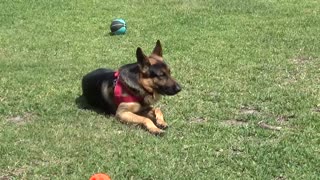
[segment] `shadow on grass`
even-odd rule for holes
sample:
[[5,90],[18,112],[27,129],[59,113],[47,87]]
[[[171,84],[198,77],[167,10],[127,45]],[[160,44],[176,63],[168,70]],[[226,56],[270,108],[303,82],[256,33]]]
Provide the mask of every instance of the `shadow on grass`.
[[105,36],[122,36],[126,34],[115,34],[111,32],[107,33],[106,32]]
[[113,115],[112,114],[108,112],[101,108],[99,108],[92,106],[89,104],[88,103],[85,97],[81,95],[82,96],[77,97],[75,100],[75,102],[78,108],[80,109],[93,111],[97,113],[98,114],[104,115],[107,116]]

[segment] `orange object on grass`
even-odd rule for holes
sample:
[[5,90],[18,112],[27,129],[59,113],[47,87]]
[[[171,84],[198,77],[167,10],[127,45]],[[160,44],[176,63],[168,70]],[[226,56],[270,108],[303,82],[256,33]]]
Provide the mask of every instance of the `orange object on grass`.
[[89,178],[91,179],[89,180],[111,180],[110,176],[106,174],[100,173],[96,174],[95,174]]

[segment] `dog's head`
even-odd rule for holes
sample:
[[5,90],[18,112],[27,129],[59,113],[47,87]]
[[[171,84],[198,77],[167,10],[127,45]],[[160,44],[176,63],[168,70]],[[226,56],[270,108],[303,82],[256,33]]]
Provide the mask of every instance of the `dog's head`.
[[181,87],[180,86],[172,77],[170,73],[170,70],[168,66],[164,61],[163,57],[162,56],[162,49],[160,41],[158,40],[154,49],[150,56],[146,56],[143,52],[141,48],[137,48],[136,54],[140,72],[140,82],[144,89],[153,94],[156,93],[164,95],[174,95],[181,91]]

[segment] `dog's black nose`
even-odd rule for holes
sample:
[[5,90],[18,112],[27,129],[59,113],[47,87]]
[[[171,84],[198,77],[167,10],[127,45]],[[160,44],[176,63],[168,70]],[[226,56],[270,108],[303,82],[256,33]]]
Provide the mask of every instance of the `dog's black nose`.
[[181,86],[178,84],[176,84],[175,87],[175,92],[177,93],[181,91]]

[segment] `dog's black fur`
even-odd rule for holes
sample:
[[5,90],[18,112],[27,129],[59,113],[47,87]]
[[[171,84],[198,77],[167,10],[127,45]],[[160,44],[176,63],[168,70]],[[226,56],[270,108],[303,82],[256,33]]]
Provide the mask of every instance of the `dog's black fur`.
[[[110,69],[101,68],[93,71],[84,76],[82,80],[82,84],[83,96],[87,101],[87,103],[96,108],[98,108],[109,114],[114,114],[116,109],[114,106],[105,99],[105,94],[103,94],[106,88],[111,87],[112,87],[115,79],[114,76],[114,71]],[[109,92],[112,93],[114,92]]]
[[[83,95],[87,101],[90,105],[100,109],[108,114],[115,114],[116,110],[116,107],[113,101],[112,97],[114,96],[113,92],[115,80],[116,80],[114,75],[115,71],[110,69],[103,68],[99,68],[89,73],[83,77],[82,81],[82,85]],[[120,78],[119,80],[124,83],[129,90],[138,96],[142,97],[146,96],[147,92],[139,84],[139,72],[140,72],[138,63],[133,63],[131,64],[127,64],[119,68]]]

